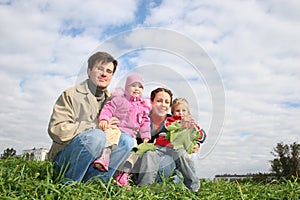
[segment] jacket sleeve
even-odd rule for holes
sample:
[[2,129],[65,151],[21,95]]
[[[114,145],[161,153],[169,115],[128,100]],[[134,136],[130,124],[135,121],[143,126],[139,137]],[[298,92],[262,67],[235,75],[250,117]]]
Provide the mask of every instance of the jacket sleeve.
[[55,142],[61,144],[65,143],[69,141],[73,138],[74,138],[76,134],[76,130],[77,130],[79,126],[79,122],[76,122],[71,95],[69,95],[69,91],[64,91],[61,95],[57,100],[54,106],[52,115],[49,123],[48,130],[49,135],[52,139]]
[[193,124],[197,131],[199,131],[201,137],[198,138],[197,143],[198,144],[199,144],[204,142],[206,138],[206,132],[202,129],[201,129],[199,125],[194,122],[193,123]]
[[168,126],[173,124],[174,123],[178,121],[179,122],[181,122],[181,117],[179,116],[171,116],[166,118],[165,126],[168,127]]
[[144,140],[146,138],[151,139],[150,120],[149,114],[150,110],[150,107],[145,106],[143,110],[142,122],[140,127],[139,132],[140,135],[142,140]]
[[113,116],[113,112],[114,113],[117,106],[117,97],[114,98],[109,101],[107,101],[102,109],[98,118],[98,122],[102,121],[100,120],[105,120],[109,122],[110,118]]

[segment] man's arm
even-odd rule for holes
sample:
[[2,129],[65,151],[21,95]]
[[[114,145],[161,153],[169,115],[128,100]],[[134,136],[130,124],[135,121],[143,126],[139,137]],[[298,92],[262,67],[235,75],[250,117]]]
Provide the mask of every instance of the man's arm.
[[79,124],[79,122],[76,122],[76,119],[74,111],[72,99],[70,93],[68,90],[63,92],[56,102],[54,106],[52,115],[49,124],[48,128],[48,132],[51,138],[57,143],[61,144],[69,141],[73,138],[75,137]]

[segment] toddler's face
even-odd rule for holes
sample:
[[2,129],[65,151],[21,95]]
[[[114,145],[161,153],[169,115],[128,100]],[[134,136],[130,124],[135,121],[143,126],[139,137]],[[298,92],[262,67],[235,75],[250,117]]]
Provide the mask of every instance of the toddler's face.
[[141,83],[137,82],[133,82],[135,83],[130,84],[128,88],[128,93],[134,97],[138,97],[142,96],[144,89]]
[[179,116],[183,117],[184,116],[188,116],[189,114],[188,110],[189,110],[187,106],[188,105],[182,104],[177,104],[179,105],[175,105],[173,109],[173,115],[175,116]]

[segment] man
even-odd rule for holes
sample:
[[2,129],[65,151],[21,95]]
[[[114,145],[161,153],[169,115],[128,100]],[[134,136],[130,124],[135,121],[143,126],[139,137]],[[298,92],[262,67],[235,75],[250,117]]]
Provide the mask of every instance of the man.
[[77,85],[64,91],[57,100],[54,106],[52,115],[49,124],[48,131],[49,135],[53,141],[52,146],[49,152],[49,160],[53,161],[56,171],[65,171],[64,175],[65,177],[64,184],[71,181],[84,182],[88,181],[92,177],[98,176],[105,181],[112,177],[119,166],[129,155],[134,145],[134,140],[128,134],[122,134],[117,148],[113,150],[111,155],[108,172],[101,172],[93,167],[92,163],[100,155],[104,148],[106,140],[105,133],[98,128],[98,115],[106,101],[110,98],[110,94],[107,89],[116,70],[118,63],[111,55],[105,52],[97,52],[88,59],[88,65],[87,69],[88,79]]

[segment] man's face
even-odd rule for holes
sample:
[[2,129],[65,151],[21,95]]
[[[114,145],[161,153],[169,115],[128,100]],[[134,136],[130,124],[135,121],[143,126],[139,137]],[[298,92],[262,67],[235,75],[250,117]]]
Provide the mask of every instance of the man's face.
[[93,68],[88,68],[87,71],[89,77],[92,82],[98,87],[102,89],[107,88],[111,81],[113,73],[114,67],[113,63],[111,62],[107,63],[103,63],[100,61],[93,66]]

